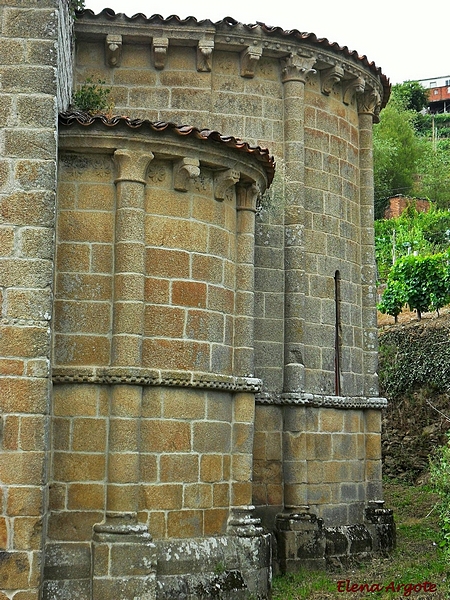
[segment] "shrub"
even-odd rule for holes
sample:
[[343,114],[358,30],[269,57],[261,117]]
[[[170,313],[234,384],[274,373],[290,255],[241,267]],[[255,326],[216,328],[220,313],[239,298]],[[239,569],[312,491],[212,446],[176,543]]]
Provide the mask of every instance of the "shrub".
[[412,310],[416,310],[420,321],[422,312],[430,310],[438,310],[450,301],[449,284],[450,280],[448,263],[450,258],[449,253],[440,253],[435,255],[422,256],[406,255],[397,260],[389,274],[386,288],[383,294],[381,302],[378,307],[381,312],[389,314],[396,318],[404,304],[408,304]]
[[439,497],[438,507],[441,530],[441,539],[440,546],[447,558],[450,559],[450,434],[448,434],[448,441],[447,445],[443,446],[438,449],[434,458],[430,460],[430,477],[435,490]]
[[92,114],[96,114],[108,112],[112,109],[113,104],[109,97],[111,90],[112,89],[104,87],[107,82],[100,80],[95,84],[92,79],[88,78],[73,95],[72,101],[72,105],[75,109]]

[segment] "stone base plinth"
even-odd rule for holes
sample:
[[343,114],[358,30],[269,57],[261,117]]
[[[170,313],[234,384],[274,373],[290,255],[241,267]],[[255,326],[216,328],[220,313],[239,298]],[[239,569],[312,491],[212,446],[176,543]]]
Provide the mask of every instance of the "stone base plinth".
[[248,600],[252,598],[266,600],[270,599],[271,579],[271,535],[260,535],[243,537],[235,535],[177,540],[156,540],[158,564],[157,600],[186,600],[192,598],[199,600],[208,600],[216,597],[225,600]]
[[111,600],[119,598],[123,600],[156,600],[156,551],[151,537],[142,525],[134,525],[114,527],[107,524],[95,525],[92,547],[93,565],[93,600]]
[[365,522],[334,527],[324,527],[322,519],[318,518],[305,507],[305,511],[292,513],[287,512],[281,513],[276,517],[276,533],[278,548],[277,565],[282,573],[294,572],[304,568],[311,569],[323,569],[329,567],[348,566],[355,562],[369,559],[377,554],[387,554],[395,548],[396,532],[393,511],[382,507],[383,501],[370,502],[365,511]]

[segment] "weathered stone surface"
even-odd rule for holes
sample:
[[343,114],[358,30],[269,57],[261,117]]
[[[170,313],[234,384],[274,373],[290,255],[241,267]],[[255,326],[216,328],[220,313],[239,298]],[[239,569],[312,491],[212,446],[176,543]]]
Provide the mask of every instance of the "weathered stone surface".
[[[387,82],[370,64],[350,58],[337,47],[322,48],[294,37],[248,29],[245,40],[224,37],[224,24],[204,23],[192,29],[184,22],[160,23],[115,19],[114,39],[108,35],[110,20],[80,15],[76,22],[76,52],[72,52],[71,22],[66,1],[16,0],[0,9],[2,55],[0,105],[3,156],[0,162],[0,305],[2,309],[0,403],[2,417],[1,492],[0,545],[14,550],[0,555],[0,585],[18,600],[35,600],[42,583],[44,599],[156,599],[156,569],[152,553],[144,554],[132,531],[149,529],[158,541],[158,598],[211,598],[219,588],[224,598],[269,597],[270,537],[257,534],[259,528],[241,527],[244,537],[225,535],[230,508],[257,502],[266,526],[273,531],[276,511],[305,505],[329,526],[348,527],[342,553],[361,555],[390,544],[384,530],[362,526],[365,501],[381,499],[380,412],[372,397],[377,395],[373,278],[371,116],[352,94],[360,77],[374,97],[382,95]],[[89,76],[111,87],[118,115],[194,125],[204,132],[127,123],[60,126],[57,136],[56,111],[68,107],[73,79],[77,87]],[[324,566],[323,537],[319,527],[304,540],[291,530],[279,557],[287,571],[302,565]],[[254,225],[256,204],[271,177],[263,148],[276,155],[279,175]],[[335,80],[332,94],[324,72],[338,60],[346,83]],[[120,535],[97,533],[112,521],[119,524]],[[120,61],[111,62],[113,40],[120,46]],[[47,551],[41,525],[48,516]],[[40,558],[45,557],[44,582],[40,581]],[[94,539],[95,551],[92,574],[90,549]],[[260,148],[240,145],[239,137]],[[47,516],[44,491],[50,490]]]

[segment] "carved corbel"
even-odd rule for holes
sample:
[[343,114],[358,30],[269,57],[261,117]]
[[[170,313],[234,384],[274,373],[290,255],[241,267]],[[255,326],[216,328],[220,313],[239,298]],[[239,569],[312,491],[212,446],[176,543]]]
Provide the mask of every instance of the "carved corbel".
[[215,175],[214,182],[214,195],[216,200],[221,201],[225,200],[227,196],[230,189],[239,181],[240,177],[240,172],[233,169],[229,169]]
[[248,184],[237,185],[237,196],[236,211],[245,210],[257,213],[257,201],[260,195],[260,189],[259,185],[255,182]]
[[214,40],[209,40],[203,39],[199,40],[197,48],[197,71],[202,72],[210,72],[212,68],[212,55],[214,47]]
[[368,88],[363,93],[358,95],[357,99],[358,105],[358,114],[367,114],[372,115],[375,122],[378,122],[378,116],[380,111],[381,103],[381,97],[378,91],[373,88]]
[[106,64],[112,67],[119,67],[121,59],[122,51],[122,35],[107,34],[105,42],[105,50]]
[[155,69],[162,70],[165,66],[167,54],[167,50],[169,45],[169,39],[165,37],[159,38],[153,38],[152,45],[152,49],[154,64]]
[[282,82],[295,81],[299,81],[305,83],[307,77],[309,73],[317,73],[313,66],[316,62],[316,57],[311,53],[304,52],[301,54],[292,54],[284,60],[284,65],[282,69]]
[[320,72],[321,78],[321,89],[322,93],[326,95],[330,95],[332,89],[335,84],[340,82],[344,75],[344,69],[340,66],[337,65],[330,68],[324,70]]
[[241,62],[240,73],[242,77],[253,78],[255,74],[255,70],[256,66],[262,55],[262,46],[249,46],[241,52],[240,56]]
[[188,190],[189,181],[198,177],[200,173],[199,160],[190,158],[183,158],[174,164],[173,173],[173,185],[175,190],[185,192]]
[[364,92],[365,86],[365,82],[363,78],[359,77],[355,77],[354,79],[350,80],[344,88],[343,93],[343,100],[344,104],[349,105],[356,94],[360,94]]

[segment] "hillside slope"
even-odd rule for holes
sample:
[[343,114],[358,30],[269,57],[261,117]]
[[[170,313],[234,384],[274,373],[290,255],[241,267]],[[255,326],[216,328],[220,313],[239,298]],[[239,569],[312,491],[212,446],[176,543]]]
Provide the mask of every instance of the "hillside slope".
[[412,313],[403,313],[396,325],[386,323],[384,319],[380,322],[379,334],[380,358],[379,370],[380,380],[380,393],[388,398],[388,406],[383,415],[382,449],[383,453],[383,472],[385,476],[398,478],[411,482],[423,481],[427,479],[429,457],[439,445],[446,443],[446,433],[450,428],[450,311],[447,307],[438,318],[435,313],[426,314],[419,322]]

